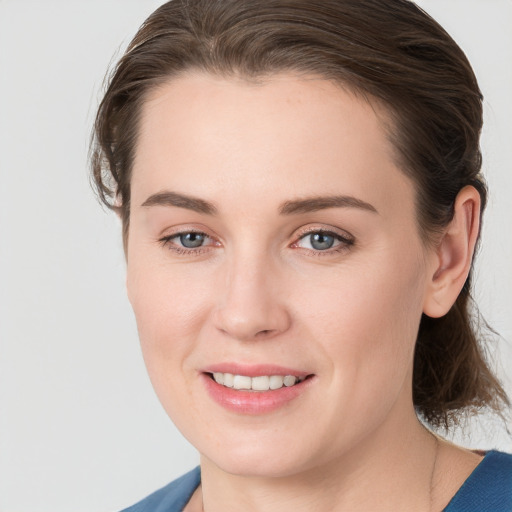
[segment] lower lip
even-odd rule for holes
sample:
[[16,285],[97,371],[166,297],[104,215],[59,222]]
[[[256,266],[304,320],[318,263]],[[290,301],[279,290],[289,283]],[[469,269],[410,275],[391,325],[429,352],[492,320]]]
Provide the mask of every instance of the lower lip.
[[284,386],[278,390],[259,391],[235,390],[216,383],[208,374],[201,374],[209,395],[215,402],[228,410],[242,414],[253,415],[263,414],[275,411],[283,407],[305,392],[313,380],[311,377],[293,386],[288,387]]

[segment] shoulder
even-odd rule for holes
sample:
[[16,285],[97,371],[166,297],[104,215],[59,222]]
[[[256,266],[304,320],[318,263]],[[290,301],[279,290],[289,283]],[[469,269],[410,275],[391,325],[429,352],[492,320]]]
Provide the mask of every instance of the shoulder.
[[158,490],[132,506],[123,510],[122,512],[181,512],[200,483],[200,467],[196,468],[180,477],[164,487]]
[[496,451],[489,451],[461,487],[444,510],[444,512],[512,512],[512,455]]

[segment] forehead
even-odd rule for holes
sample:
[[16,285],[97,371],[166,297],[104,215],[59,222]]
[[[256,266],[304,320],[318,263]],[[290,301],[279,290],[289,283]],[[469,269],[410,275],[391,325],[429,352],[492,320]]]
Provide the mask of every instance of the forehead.
[[397,167],[392,144],[388,140],[385,124],[387,120],[386,111],[327,80],[289,75],[275,75],[258,83],[197,73],[184,75],[169,81],[152,90],[142,108],[132,185],[133,202],[140,204],[148,195],[167,188],[202,197],[221,192],[219,199],[236,202],[246,193],[252,197],[267,198],[268,202],[296,197],[335,193],[356,195],[364,200],[382,202],[397,195],[412,195],[412,185]]

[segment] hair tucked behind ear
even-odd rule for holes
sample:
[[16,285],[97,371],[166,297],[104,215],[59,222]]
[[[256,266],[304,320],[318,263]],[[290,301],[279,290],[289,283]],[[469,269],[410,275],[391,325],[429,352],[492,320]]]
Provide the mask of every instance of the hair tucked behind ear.
[[[283,71],[323,77],[384,105],[392,121],[387,131],[401,169],[415,183],[418,227],[427,245],[450,222],[457,193],[467,185],[475,186],[481,195],[482,211],[486,201],[486,188],[482,177],[479,139],[482,122],[482,96],[472,69],[463,52],[445,31],[415,4],[407,0],[174,0],[161,6],[144,23],[115,69],[97,115],[91,156],[92,174],[98,195],[105,204],[120,211],[126,245],[130,218],[130,183],[133,159],[137,144],[139,112],[147,93],[159,84],[184,71],[192,69],[220,75],[255,79]],[[420,324],[414,364],[413,396],[418,412],[434,425],[449,425],[464,410],[474,411],[487,406],[499,412],[508,402],[505,392],[488,366],[470,318],[470,278],[456,303],[445,317],[437,319],[424,317]]]
[[[451,425],[459,423],[460,412],[476,413],[483,409],[489,408],[499,413],[504,405],[509,403],[506,394],[495,376],[488,366],[479,335],[477,322],[471,322],[471,315],[479,315],[476,307],[472,302],[469,290],[470,278],[467,282],[454,305],[445,316],[438,318],[422,317],[416,347],[414,366],[413,395],[414,403],[426,421],[434,426],[447,428]],[[484,321],[484,328],[490,329]]]

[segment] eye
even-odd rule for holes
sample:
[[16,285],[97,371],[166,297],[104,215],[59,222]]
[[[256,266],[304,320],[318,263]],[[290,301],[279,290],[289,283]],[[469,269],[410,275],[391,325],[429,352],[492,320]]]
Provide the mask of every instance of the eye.
[[326,230],[314,230],[316,231],[311,231],[301,236],[292,246],[319,252],[325,252],[332,250],[331,252],[345,249],[353,244],[354,240],[346,236]]
[[219,245],[216,241],[206,234],[202,232],[194,231],[185,231],[183,232],[175,233],[164,237],[159,240],[163,246],[173,250],[179,253],[197,252],[197,250],[214,245]]

